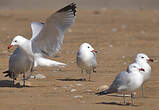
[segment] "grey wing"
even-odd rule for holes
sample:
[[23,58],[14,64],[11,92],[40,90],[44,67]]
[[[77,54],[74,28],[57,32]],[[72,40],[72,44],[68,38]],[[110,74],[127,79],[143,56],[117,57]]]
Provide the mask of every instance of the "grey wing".
[[109,88],[109,92],[112,93],[119,92],[119,88],[122,86],[128,85],[126,84],[128,83],[127,76],[127,71],[124,71],[118,74],[113,82]]
[[32,43],[32,49],[34,53],[41,53],[39,54],[50,56],[58,52],[61,47],[61,46],[63,42],[64,37],[64,33],[73,23],[75,19],[76,5],[77,4],[72,3],[59,10],[55,13],[50,16],[45,23],[43,28],[39,34],[39,35],[34,38],[31,39]]
[[43,23],[39,22],[33,22],[31,23],[32,35],[32,39],[36,37],[41,31],[44,25]]

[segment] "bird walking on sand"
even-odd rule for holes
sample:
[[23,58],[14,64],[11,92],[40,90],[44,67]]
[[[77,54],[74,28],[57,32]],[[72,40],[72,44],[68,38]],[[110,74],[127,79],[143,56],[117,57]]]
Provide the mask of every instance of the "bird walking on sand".
[[[76,8],[76,4],[74,3],[72,3],[59,10],[53,14],[47,19],[45,23],[35,22],[34,21],[31,25],[32,31],[32,38],[29,40],[19,35],[14,38],[13,38],[12,42],[8,47],[9,50],[11,47],[16,45],[23,54],[28,57],[29,60],[27,61],[32,61],[33,63],[33,67],[42,66],[65,66],[66,64],[52,60],[49,59],[44,56],[51,56],[56,53],[60,50],[63,43],[64,36],[64,32],[74,23],[75,19]],[[24,65],[20,65],[20,67],[22,66]],[[15,60],[16,59],[12,60],[15,61]]]
[[144,69],[140,67],[137,63],[134,63],[129,65],[127,70],[122,72],[118,74],[113,82],[109,88],[101,92],[97,92],[96,94],[98,95],[102,95],[121,92],[123,93],[124,104],[126,104],[125,97],[125,93],[127,92],[131,92],[131,101],[133,106],[134,104],[134,100],[135,98],[134,91],[140,87],[142,85],[143,81],[143,75],[139,72],[141,71],[145,71]]
[[140,53],[139,52],[136,56],[135,61],[136,64],[137,62],[140,66],[141,67],[146,71],[142,71],[141,74],[143,75],[144,79],[143,83],[141,87],[142,91],[142,97],[144,97],[144,83],[148,81],[150,79],[151,73],[151,67],[149,63],[149,62],[153,62],[153,59],[149,58],[146,54]]
[[76,62],[78,67],[81,68],[81,72],[83,76],[83,73],[84,69],[89,76],[88,81],[92,80],[91,79],[91,72],[97,72],[95,71],[97,63],[96,59],[96,55],[97,51],[89,44],[88,43],[85,43],[81,44],[76,56]]

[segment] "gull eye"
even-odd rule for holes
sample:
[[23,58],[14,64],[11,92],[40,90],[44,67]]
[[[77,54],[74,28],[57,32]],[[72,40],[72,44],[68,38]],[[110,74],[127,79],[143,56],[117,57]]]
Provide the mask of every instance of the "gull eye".
[[136,68],[136,66],[132,66],[135,68]]
[[145,57],[140,57],[143,58]]
[[17,42],[17,40],[14,41]]
[[90,48],[89,45],[88,48]]

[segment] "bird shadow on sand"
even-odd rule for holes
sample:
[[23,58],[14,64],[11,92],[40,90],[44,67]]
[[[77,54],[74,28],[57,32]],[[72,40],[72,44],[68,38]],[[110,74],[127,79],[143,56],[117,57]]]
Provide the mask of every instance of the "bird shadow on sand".
[[11,80],[0,80],[0,87],[6,87],[19,88],[23,88],[27,87],[25,88],[36,87],[42,87],[40,86],[31,86],[25,85],[25,86],[18,84],[20,83],[13,85],[13,81]]
[[0,87],[15,87],[13,85],[13,81],[11,80],[0,80]]
[[86,79],[81,79],[83,78],[78,79],[72,78],[66,78],[62,79],[57,79],[55,80],[66,81],[86,81]]
[[99,102],[95,104],[102,104],[111,105],[124,106],[131,106],[138,107],[138,105],[133,105],[126,103],[128,104],[124,104],[115,102]]

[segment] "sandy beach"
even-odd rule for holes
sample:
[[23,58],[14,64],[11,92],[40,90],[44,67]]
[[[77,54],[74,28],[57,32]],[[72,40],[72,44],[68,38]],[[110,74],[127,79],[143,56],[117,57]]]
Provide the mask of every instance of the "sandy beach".
[[[57,9],[62,8],[64,3],[68,3],[68,1],[64,1],[61,5],[60,3],[53,10],[40,8],[42,9],[14,9],[12,10],[8,8],[0,10],[0,50],[0,99],[0,109],[3,110],[53,110],[103,110],[109,109],[110,110],[132,110],[136,109],[141,110],[145,110],[145,108],[149,110],[157,110],[159,101],[159,67],[158,69],[159,49],[159,11],[150,9],[127,10],[95,8],[95,9],[78,8],[76,20],[69,30],[65,34],[64,43],[61,50],[57,55],[49,58],[68,64],[68,65],[60,70],[54,67],[40,67],[36,68],[32,75],[43,74],[47,77],[44,79],[31,79],[26,82],[30,85],[29,87],[21,88],[12,87],[12,82],[10,78],[5,78],[2,72],[8,69],[8,61],[11,54],[14,51],[15,47],[10,50],[6,48],[16,35],[23,35],[30,40],[31,36],[31,32],[30,23],[34,21],[41,22],[45,22],[46,18]],[[145,83],[145,98],[142,98],[140,88],[136,93],[135,106],[126,105],[126,106],[121,105],[122,99],[121,97],[109,96],[97,96],[93,93],[99,91],[96,89],[102,85],[110,85],[115,76],[121,71],[123,71],[134,59],[137,53],[145,53],[156,61],[152,64],[152,75],[150,80]],[[76,53],[81,43],[88,42],[98,51],[97,58],[98,63],[97,72],[92,74],[92,82],[78,80],[81,78],[80,70],[76,65]],[[22,77],[21,75],[16,82],[21,81]],[[6,2],[3,6],[8,6]],[[126,100],[130,100],[129,96]],[[88,78],[87,74],[85,77]]]

